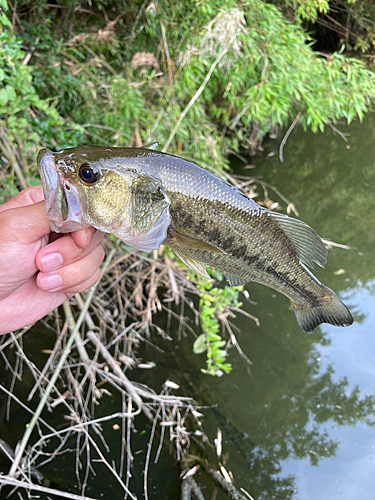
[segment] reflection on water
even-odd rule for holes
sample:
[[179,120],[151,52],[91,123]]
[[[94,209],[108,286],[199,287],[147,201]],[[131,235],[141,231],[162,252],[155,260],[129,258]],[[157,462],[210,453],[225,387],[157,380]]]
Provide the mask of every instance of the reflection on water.
[[[257,284],[246,286],[257,305],[246,304],[245,308],[260,319],[260,328],[243,316],[234,321],[241,331],[237,338],[243,350],[254,363],[248,367],[232,348],[230,357],[233,367],[232,373],[218,380],[202,375],[198,371],[205,359],[191,354],[193,339],[189,336],[180,342],[157,341],[166,353],[162,354],[146,344],[140,353],[144,360],[154,359],[158,368],[144,374],[141,380],[158,390],[167,378],[176,381],[201,404],[218,403],[214,409],[206,410],[205,430],[212,439],[219,425],[225,437],[224,452],[228,454],[227,465],[233,472],[238,487],[242,486],[257,500],[299,500],[372,499],[374,485],[375,432],[372,426],[375,420],[375,338],[373,325],[375,321],[375,195],[375,119],[368,117],[363,125],[341,126],[342,131],[351,133],[348,144],[328,130],[323,134],[315,135],[298,130],[290,136],[284,151],[285,162],[281,164],[278,159],[276,141],[265,142],[265,151],[249,161],[258,167],[250,172],[275,186],[297,206],[300,218],[313,227],[323,238],[356,248],[351,250],[334,248],[329,251],[327,268],[317,272],[318,278],[337,293],[353,312],[355,319],[353,327],[338,329],[325,324],[310,336],[299,329],[287,298]],[[150,469],[150,499],[177,499],[178,481],[172,458],[166,449],[160,463]],[[147,441],[140,432],[136,437],[134,450],[142,450],[133,473],[135,493],[142,497],[142,470]],[[56,482],[63,480],[64,489],[69,489],[69,478],[74,476],[74,457],[68,467],[63,456],[54,463]],[[110,476],[105,479],[104,471],[86,491],[92,496],[113,494]],[[13,415],[12,425],[5,425],[19,437],[27,417]],[[104,435],[112,451],[119,447],[119,438],[109,425]],[[50,341],[47,332],[36,337],[45,347]],[[102,412],[109,413],[112,404],[117,407],[109,397]],[[269,196],[286,208],[284,203],[270,191]],[[36,344],[35,351],[38,356],[42,347]],[[206,490],[206,498],[210,498],[212,491]]]

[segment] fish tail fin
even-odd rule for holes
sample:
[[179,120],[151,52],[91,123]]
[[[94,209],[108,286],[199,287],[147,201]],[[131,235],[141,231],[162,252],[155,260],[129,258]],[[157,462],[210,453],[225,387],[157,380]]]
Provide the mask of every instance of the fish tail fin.
[[292,308],[296,318],[297,322],[301,329],[308,333],[312,333],[317,326],[322,323],[328,323],[335,326],[350,326],[353,322],[353,317],[347,308],[332,290],[327,287],[324,287],[324,293],[319,305],[313,306],[301,305],[295,302],[291,301]]

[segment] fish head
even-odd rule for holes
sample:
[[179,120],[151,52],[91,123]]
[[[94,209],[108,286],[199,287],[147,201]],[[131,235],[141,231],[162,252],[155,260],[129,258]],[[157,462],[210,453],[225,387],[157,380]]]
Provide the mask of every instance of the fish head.
[[85,227],[92,226],[102,231],[114,234],[134,248],[145,251],[150,251],[159,247],[166,237],[166,233],[170,222],[169,208],[170,202],[159,179],[143,172],[134,162],[127,162],[126,158],[114,157],[109,148],[107,156],[104,148],[97,148],[93,145],[63,150],[55,153],[47,149],[40,150],[38,157],[38,165],[41,175],[46,205],[47,215],[50,221],[52,230],[58,232],[70,232]]

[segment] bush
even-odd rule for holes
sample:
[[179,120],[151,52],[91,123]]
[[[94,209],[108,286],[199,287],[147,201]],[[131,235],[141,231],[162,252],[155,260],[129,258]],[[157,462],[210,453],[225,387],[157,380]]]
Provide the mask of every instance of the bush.
[[[11,129],[24,130],[26,125],[37,132],[43,141],[57,147],[88,142],[116,145],[139,145],[157,140],[173,150],[220,169],[225,166],[225,157],[229,149],[254,151],[264,135],[297,120],[305,129],[322,130],[327,123],[345,117],[349,122],[357,116],[360,120],[375,100],[375,77],[362,62],[339,53],[323,56],[312,49],[313,41],[302,28],[298,19],[294,24],[275,6],[259,0],[247,0],[240,4],[232,0],[187,3],[162,1],[148,4],[119,2],[93,2],[92,9],[81,9],[71,0],[65,0],[60,9],[54,9],[44,0],[37,3],[24,2],[19,16],[19,30],[30,53],[32,66],[22,65],[21,41],[5,29],[2,35],[9,41],[4,43],[15,66],[18,85],[5,80],[2,94],[9,116],[15,113],[20,118],[11,118]],[[328,3],[309,0],[299,0],[295,5],[295,17],[312,19],[328,9]],[[17,107],[17,95],[23,101],[22,110]],[[282,4],[283,9],[293,4],[289,0]],[[30,107],[37,110],[37,120],[30,111]],[[59,121],[55,109],[68,124]],[[105,11],[107,21],[102,20]]]

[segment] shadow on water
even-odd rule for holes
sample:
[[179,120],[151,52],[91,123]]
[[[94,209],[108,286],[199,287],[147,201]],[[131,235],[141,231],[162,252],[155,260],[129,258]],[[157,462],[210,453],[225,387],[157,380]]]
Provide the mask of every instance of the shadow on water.
[[[375,195],[375,119],[369,116],[363,125],[341,126],[340,130],[351,133],[348,143],[328,129],[322,134],[305,133],[299,129],[290,136],[284,151],[285,163],[279,163],[276,141],[266,141],[263,152],[249,160],[257,168],[249,172],[275,186],[297,206],[300,218],[313,227],[323,238],[356,248],[351,250],[336,248],[330,249],[326,269],[318,271],[317,277],[340,295],[354,313],[355,325],[341,330],[325,324],[310,335],[299,330],[287,299],[267,288],[251,283],[246,287],[257,306],[246,303],[243,308],[260,319],[260,328],[241,315],[234,322],[238,328],[237,339],[254,364],[247,366],[232,348],[230,357],[233,373],[220,379],[213,379],[199,373],[205,358],[192,355],[192,336],[170,342],[154,340],[166,353],[160,354],[149,344],[142,345],[140,356],[145,360],[154,360],[157,368],[150,372],[134,373],[138,380],[159,390],[166,378],[175,381],[201,405],[217,405],[205,411],[205,429],[211,439],[219,426],[223,432],[227,465],[233,472],[238,487],[242,486],[257,500],[321,499],[326,500],[357,498],[373,499],[373,460],[375,456],[375,338],[373,334],[375,318]],[[150,499],[177,498],[178,480],[171,455],[165,449],[160,462],[150,468]],[[141,450],[133,475],[136,495],[142,496],[142,467],[147,439],[139,428],[133,450]],[[12,422],[0,425],[1,438],[9,431],[14,445],[28,419],[13,406]],[[119,493],[110,490],[104,471],[91,482],[86,494],[120,498]],[[72,455],[68,474],[64,472],[63,456],[53,464],[65,490],[75,491],[69,480],[74,468]],[[111,449],[118,455],[119,437],[111,425],[104,426],[105,437]],[[48,339],[48,333],[40,332],[34,351],[37,357]],[[115,399],[108,397],[103,412],[107,413]],[[285,204],[270,191],[269,196],[285,208]],[[205,493],[209,499],[212,492],[206,488]],[[144,427],[147,435],[150,429],[145,422]],[[237,159],[233,167],[239,171]]]

